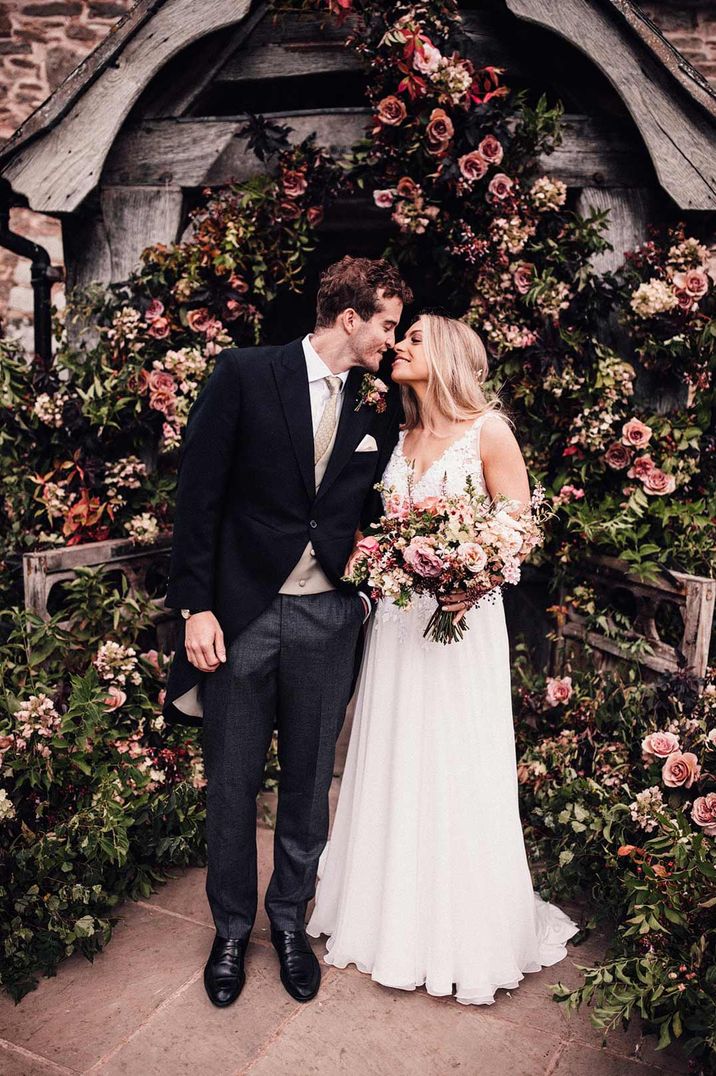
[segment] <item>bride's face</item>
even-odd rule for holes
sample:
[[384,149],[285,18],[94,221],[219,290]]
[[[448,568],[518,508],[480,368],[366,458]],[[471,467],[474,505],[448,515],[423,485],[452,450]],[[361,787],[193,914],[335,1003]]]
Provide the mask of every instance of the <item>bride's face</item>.
[[402,384],[414,384],[418,382],[427,382],[429,373],[428,366],[423,347],[423,335],[420,318],[409,329],[404,339],[395,344],[394,350],[396,356],[393,362],[391,377],[394,382]]

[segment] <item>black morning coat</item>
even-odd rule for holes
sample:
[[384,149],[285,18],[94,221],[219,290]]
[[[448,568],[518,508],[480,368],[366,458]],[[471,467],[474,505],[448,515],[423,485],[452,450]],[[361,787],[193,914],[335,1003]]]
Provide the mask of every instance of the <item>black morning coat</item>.
[[[319,491],[315,490],[313,436],[308,378],[301,338],[283,346],[229,348],[218,354],[215,367],[191,409],[180,452],[173,537],[166,604],[170,608],[212,609],[222,628],[227,650],[235,636],[269,605],[300,558],[309,540],[327,577],[339,588],[351,589],[340,580],[353,547],[355,532],[381,515],[380,495],[373,488],[381,477],[397,439],[401,404],[397,388],[385,378],[390,387],[385,412],[359,401],[365,370],[352,367],[346,380],[336,439]],[[180,621],[178,642],[169,674],[163,716],[168,723],[200,724],[200,718],[188,716],[172,703],[194,687],[200,691],[205,675],[189,663],[184,646],[185,620]],[[377,450],[355,452],[367,434],[376,439]]]

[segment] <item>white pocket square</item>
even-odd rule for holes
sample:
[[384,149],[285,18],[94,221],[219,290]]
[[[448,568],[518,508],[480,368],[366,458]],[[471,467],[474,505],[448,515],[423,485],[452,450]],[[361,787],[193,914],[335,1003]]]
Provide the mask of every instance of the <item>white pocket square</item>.
[[371,435],[365,435],[364,437],[355,449],[356,452],[365,452],[378,451],[378,447],[375,438]]

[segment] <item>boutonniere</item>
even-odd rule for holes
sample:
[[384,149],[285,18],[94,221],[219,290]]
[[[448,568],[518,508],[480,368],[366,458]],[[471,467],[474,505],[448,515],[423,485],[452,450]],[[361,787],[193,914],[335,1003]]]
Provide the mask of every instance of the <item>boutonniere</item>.
[[385,411],[387,406],[386,397],[388,390],[387,385],[380,379],[369,373],[366,373],[363,378],[359,392],[358,403],[354,411],[359,411],[361,406],[365,405],[373,407],[377,413],[381,413]]

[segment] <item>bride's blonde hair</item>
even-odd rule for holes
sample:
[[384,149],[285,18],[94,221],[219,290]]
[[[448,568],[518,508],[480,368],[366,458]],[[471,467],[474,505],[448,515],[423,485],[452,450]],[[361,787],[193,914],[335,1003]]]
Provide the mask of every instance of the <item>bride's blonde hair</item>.
[[501,403],[496,396],[487,398],[482,387],[487,377],[488,367],[486,350],[480,336],[470,327],[460,320],[429,313],[419,315],[423,337],[423,348],[428,368],[428,384],[422,411],[417,397],[410,385],[401,385],[401,394],[407,429],[412,429],[421,424],[430,429],[436,417],[444,417],[454,421],[474,419],[488,410],[501,410]]

